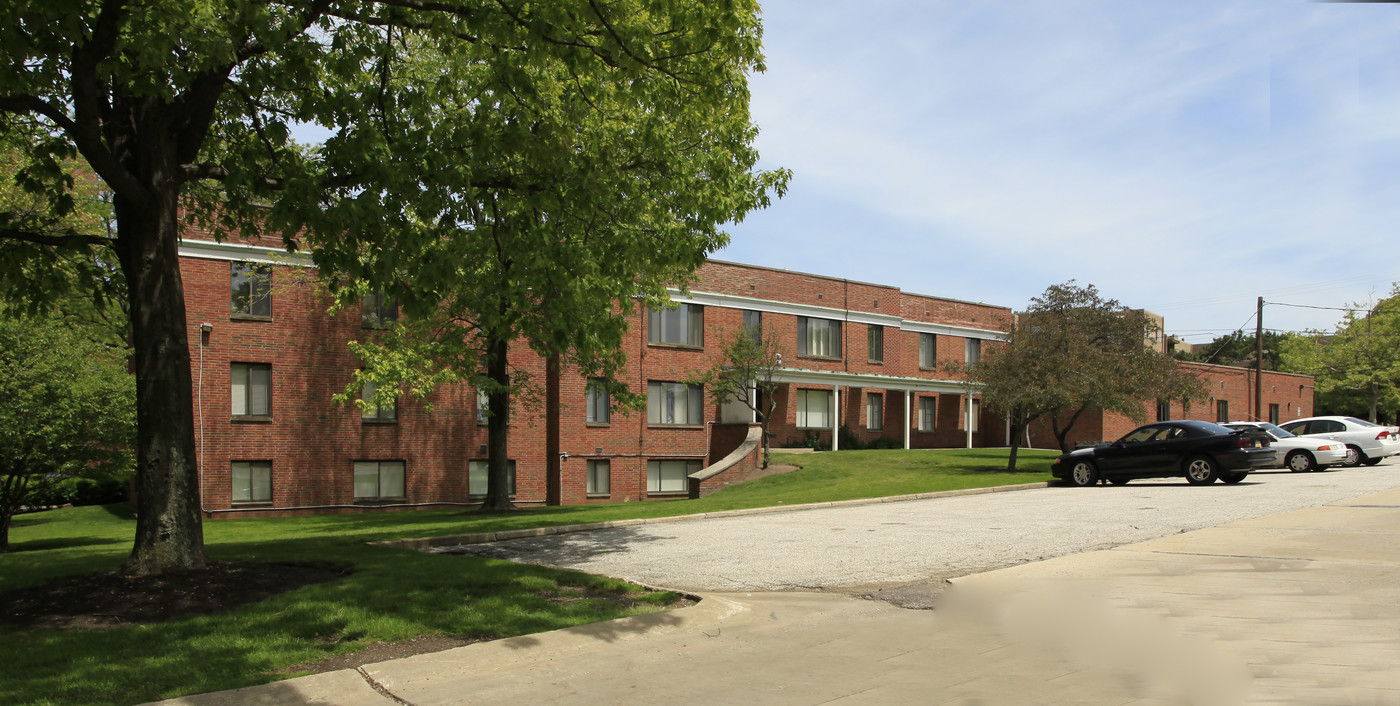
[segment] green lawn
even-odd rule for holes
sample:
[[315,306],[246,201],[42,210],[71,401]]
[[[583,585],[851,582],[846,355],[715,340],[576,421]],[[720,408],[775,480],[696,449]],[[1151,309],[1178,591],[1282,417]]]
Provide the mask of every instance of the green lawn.
[[[471,557],[435,555],[365,544],[371,541],[647,517],[1045,481],[1052,452],[1022,451],[1022,473],[1004,473],[1005,450],[855,451],[783,457],[803,465],[801,470],[740,485],[703,499],[534,509],[505,516],[480,516],[455,510],[214,521],[205,524],[206,546],[212,560],[321,561],[355,566],[355,574],[331,583],[308,587],[222,615],[167,623],[96,631],[0,629],[0,703],[130,703],[267,682],[294,675],[287,667],[361,649],[377,641],[399,641],[426,634],[497,638],[543,631],[654,610],[675,596],[583,574]],[[125,507],[76,508],[16,517],[11,532],[12,552],[0,555],[0,592],[61,576],[116,569],[129,551],[135,524]],[[643,606],[627,610],[605,600],[551,601],[550,597],[585,590],[595,593],[630,592]]]

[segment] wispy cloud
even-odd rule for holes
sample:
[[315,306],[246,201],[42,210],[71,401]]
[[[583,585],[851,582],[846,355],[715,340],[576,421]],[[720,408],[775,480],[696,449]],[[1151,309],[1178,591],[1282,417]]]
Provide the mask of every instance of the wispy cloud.
[[[1266,1],[1125,3],[1103,0],[976,3],[875,2],[856,8],[848,3],[785,0],[765,3],[769,74],[754,78],[754,111],[765,161],[795,170],[792,196],[733,229],[735,241],[720,257],[894,284],[910,290],[1019,307],[1050,284],[1078,277],[1131,305],[1163,310],[1170,329],[1213,330],[1235,327],[1252,311],[1254,297],[1296,294],[1316,303],[1341,304],[1400,279],[1390,232],[1400,215],[1400,7],[1374,5],[1328,5]],[[1283,328],[1330,325],[1334,315],[1279,309],[1266,323]]]

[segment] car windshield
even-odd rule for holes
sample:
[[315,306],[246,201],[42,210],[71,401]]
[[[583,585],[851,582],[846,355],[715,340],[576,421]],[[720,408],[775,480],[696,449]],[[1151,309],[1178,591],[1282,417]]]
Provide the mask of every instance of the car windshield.
[[1347,417],[1343,419],[1348,423],[1364,427],[1377,427],[1378,425],[1368,421],[1352,417]]

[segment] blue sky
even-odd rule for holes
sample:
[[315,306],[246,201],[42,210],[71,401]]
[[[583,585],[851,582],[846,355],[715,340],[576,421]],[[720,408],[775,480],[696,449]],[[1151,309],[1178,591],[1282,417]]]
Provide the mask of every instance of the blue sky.
[[[908,291],[1022,308],[1048,286],[1075,278],[1122,302],[1165,315],[1168,332],[1199,343],[1252,322],[1255,300],[1333,308],[1386,295],[1400,275],[1395,229],[1400,223],[1400,5],[1327,4],[1285,0],[1023,0],[993,3],[898,0],[768,0],[764,5],[767,72],[752,79],[752,104],[764,166],[792,169],[789,195],[730,229],[733,241],[717,258],[899,286]],[[1342,312],[1270,305],[1265,308],[1265,326],[1273,329],[1332,328]]]

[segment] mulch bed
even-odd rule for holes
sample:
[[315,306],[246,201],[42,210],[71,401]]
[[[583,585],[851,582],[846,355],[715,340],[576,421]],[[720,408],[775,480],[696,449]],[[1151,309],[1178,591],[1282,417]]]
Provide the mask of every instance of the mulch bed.
[[0,623],[26,628],[106,628],[135,624],[157,623],[223,612],[304,586],[337,580],[354,570],[350,567],[313,563],[259,563],[212,562],[204,569],[170,572],[154,576],[132,576],[117,571],[60,579],[44,585],[21,589],[0,595]]

